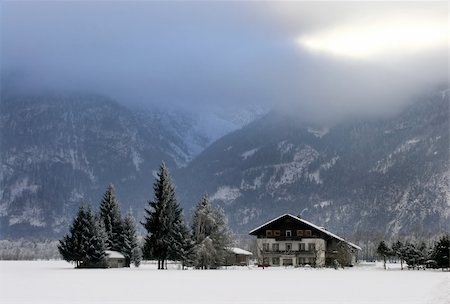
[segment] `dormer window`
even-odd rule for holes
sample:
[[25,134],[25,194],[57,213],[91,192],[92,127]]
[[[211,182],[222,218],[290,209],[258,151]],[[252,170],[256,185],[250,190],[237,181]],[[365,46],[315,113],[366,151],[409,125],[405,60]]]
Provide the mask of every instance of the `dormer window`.
[[291,237],[292,235],[292,231],[290,230],[286,230],[286,237]]
[[306,238],[307,237],[311,237],[311,230],[305,230],[304,234]]
[[272,237],[273,233],[272,234],[272,230],[266,230],[266,237]]

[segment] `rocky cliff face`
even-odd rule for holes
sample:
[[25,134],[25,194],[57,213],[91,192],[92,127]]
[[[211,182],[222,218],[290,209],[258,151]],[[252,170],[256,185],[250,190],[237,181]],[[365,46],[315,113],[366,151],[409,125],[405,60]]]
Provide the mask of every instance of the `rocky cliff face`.
[[[13,236],[50,236],[57,235],[66,228],[74,211],[84,202],[97,203],[108,184],[113,183],[116,187],[123,209],[133,208],[138,218],[147,201],[152,198],[153,175],[163,160],[172,171],[185,165],[219,136],[241,127],[243,123],[230,121],[230,117],[219,117],[213,111],[207,114],[209,119],[205,122],[199,120],[197,116],[187,111],[154,107],[146,108],[128,108],[106,97],[93,94],[55,93],[28,95],[4,94],[1,101],[0,122],[0,237]],[[218,121],[222,123],[212,133],[204,131],[210,129],[207,125]]]
[[273,112],[242,129],[220,139],[178,173],[177,179],[180,196],[188,209],[206,191],[210,193],[210,198],[225,209],[235,230],[243,233],[256,225],[285,212],[296,214],[343,234],[360,236],[411,234],[426,234],[450,230],[449,163],[449,119],[448,90],[424,98],[394,117],[375,120],[356,120],[331,127],[306,125],[290,117]]

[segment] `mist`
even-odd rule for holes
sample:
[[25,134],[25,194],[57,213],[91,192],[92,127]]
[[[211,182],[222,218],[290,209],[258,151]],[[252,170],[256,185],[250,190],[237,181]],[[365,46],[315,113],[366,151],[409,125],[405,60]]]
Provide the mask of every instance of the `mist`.
[[[212,106],[229,108],[258,103],[294,113],[301,119],[327,124],[351,116],[374,116],[387,115],[397,112],[414,99],[417,95],[443,84],[448,86],[448,5],[444,2],[423,3],[411,2],[382,3],[272,2],[72,2],[1,2],[1,68],[4,75],[18,74],[16,86],[21,91],[41,89],[93,91],[110,96],[125,104],[155,104],[197,109]],[[372,37],[386,37],[386,33],[399,33],[389,39],[373,40]],[[423,24],[432,24],[431,33],[439,33],[436,37],[425,31]],[[376,32],[386,24],[385,32]]]

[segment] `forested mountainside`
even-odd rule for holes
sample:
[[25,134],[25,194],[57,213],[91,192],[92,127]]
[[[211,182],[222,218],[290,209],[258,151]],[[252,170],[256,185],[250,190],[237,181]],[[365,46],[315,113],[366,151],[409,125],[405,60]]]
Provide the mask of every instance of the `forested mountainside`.
[[235,231],[244,233],[267,220],[286,212],[298,215],[338,233],[359,238],[373,237],[384,234],[393,236],[409,234],[423,235],[450,230],[449,163],[449,90],[424,97],[393,118],[356,120],[332,126],[313,126],[303,123],[296,118],[273,112],[243,128],[224,137],[213,144],[176,175],[180,199],[188,210],[207,191],[214,202],[221,205],[229,216],[230,222]]
[[95,94],[63,93],[18,94],[3,91],[0,110],[0,237],[43,236],[59,235],[67,226],[75,210],[85,201],[96,205],[109,183],[115,184],[123,209],[133,208],[138,218],[146,203],[153,195],[152,185],[155,172],[163,160],[172,171],[183,166],[220,136],[237,129],[258,116],[251,111],[243,109],[240,114],[244,118],[238,121],[233,113],[219,113],[212,111],[201,116],[182,110],[154,107],[126,107],[107,97]]
[[141,216],[147,201],[152,198],[153,173],[164,160],[174,175],[178,196],[187,216],[204,192],[208,192],[213,202],[223,207],[229,217],[231,228],[237,233],[246,233],[250,228],[284,212],[296,214],[342,234],[371,237],[375,234],[426,234],[450,230],[449,183],[448,169],[449,149],[449,119],[448,90],[423,98],[396,116],[382,119],[355,120],[333,126],[313,126],[274,111],[258,119],[265,111],[258,109],[229,112],[211,111],[203,115],[159,108],[146,109],[126,107],[109,98],[94,94],[3,95],[0,116],[0,237],[40,236],[44,237],[60,235],[66,228],[75,209],[83,202],[97,203],[109,182],[115,185],[123,209],[133,208],[137,219]]

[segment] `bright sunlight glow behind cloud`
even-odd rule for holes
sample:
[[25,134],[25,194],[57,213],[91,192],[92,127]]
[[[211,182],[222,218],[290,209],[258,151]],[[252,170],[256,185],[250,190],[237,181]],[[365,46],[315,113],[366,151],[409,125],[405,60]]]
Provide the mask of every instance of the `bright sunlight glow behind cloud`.
[[374,59],[382,55],[388,55],[411,54],[432,50],[446,45],[448,41],[448,35],[447,24],[441,20],[413,20],[409,18],[404,19],[392,18],[368,24],[361,23],[349,24],[338,26],[318,32],[301,36],[297,41],[301,46],[313,51],[320,52],[336,56],[358,59]]

